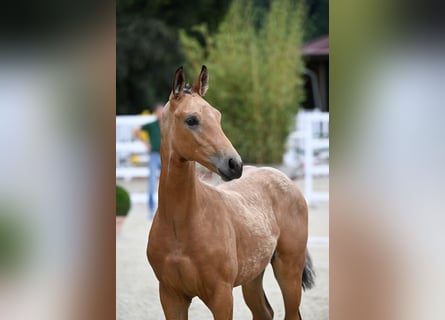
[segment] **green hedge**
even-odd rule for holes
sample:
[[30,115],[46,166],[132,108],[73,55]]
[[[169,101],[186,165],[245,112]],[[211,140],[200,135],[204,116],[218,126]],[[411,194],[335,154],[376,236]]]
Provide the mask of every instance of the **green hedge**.
[[126,216],[128,213],[131,207],[131,202],[129,194],[123,187],[116,185],[116,216]]

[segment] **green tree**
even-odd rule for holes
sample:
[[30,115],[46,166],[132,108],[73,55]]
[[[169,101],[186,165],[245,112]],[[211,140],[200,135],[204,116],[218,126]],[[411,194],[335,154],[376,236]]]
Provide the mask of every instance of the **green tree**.
[[183,29],[193,33],[190,28],[200,22],[205,22],[211,31],[215,30],[228,7],[229,0],[198,0],[191,2],[176,0],[117,0],[117,29],[116,33],[117,41],[117,103],[116,110],[117,114],[135,114],[151,107],[157,102],[166,100],[171,89],[172,76],[177,67],[183,63],[184,59],[178,37],[178,29]]
[[135,18],[127,26],[117,29],[117,113],[120,114],[138,113],[152,106],[158,101],[165,101],[171,88],[171,74],[175,67],[181,63],[183,58],[180,53],[180,46],[178,40],[177,32],[160,20],[148,18]]
[[[273,1],[268,11],[257,12],[251,2],[233,0],[228,12],[214,36],[209,33],[205,24],[195,27],[194,31],[199,32],[204,40],[204,46],[194,37],[190,36],[184,31],[179,34],[186,58],[188,70],[197,72],[203,62],[208,66],[211,80],[207,100],[222,112],[224,130],[245,161],[253,163],[281,163],[285,140],[290,130],[292,121],[303,95],[301,76],[303,66],[299,52],[302,42],[302,26],[303,8],[290,0],[279,0]],[[263,14],[262,19],[258,20],[258,14]]]
[[329,0],[305,0],[306,13],[305,24],[305,29],[304,40],[305,42],[321,36],[329,34]]

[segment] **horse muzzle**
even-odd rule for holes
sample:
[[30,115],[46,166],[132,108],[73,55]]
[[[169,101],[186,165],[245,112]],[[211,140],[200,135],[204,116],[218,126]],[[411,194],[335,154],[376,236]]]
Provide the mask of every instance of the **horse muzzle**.
[[214,162],[217,172],[224,181],[228,181],[239,178],[241,177],[243,169],[243,162],[239,156],[234,157],[230,156],[226,156],[218,159]]

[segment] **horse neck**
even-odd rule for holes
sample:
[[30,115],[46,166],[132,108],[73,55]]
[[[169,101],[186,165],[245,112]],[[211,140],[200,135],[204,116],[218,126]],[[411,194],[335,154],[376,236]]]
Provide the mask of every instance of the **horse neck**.
[[195,213],[197,189],[199,185],[199,181],[196,177],[195,170],[195,163],[192,161],[184,161],[172,152],[163,147],[161,150],[161,169],[159,185],[159,200],[158,209],[160,215],[171,220],[179,220],[188,219],[191,214]]

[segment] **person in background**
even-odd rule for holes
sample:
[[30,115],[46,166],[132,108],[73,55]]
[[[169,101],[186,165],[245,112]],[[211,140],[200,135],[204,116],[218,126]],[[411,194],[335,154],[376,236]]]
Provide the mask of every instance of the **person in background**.
[[[143,142],[146,146],[149,156],[148,166],[149,168],[148,193],[148,199],[149,217],[153,219],[155,207],[154,194],[156,190],[158,173],[160,169],[161,162],[160,155],[160,144],[161,136],[159,122],[163,109],[163,105],[159,103],[155,105],[153,112],[156,118],[157,119],[153,122],[148,123],[134,130],[134,136]],[[143,131],[147,132],[149,137],[149,141],[145,140],[142,135]]]

